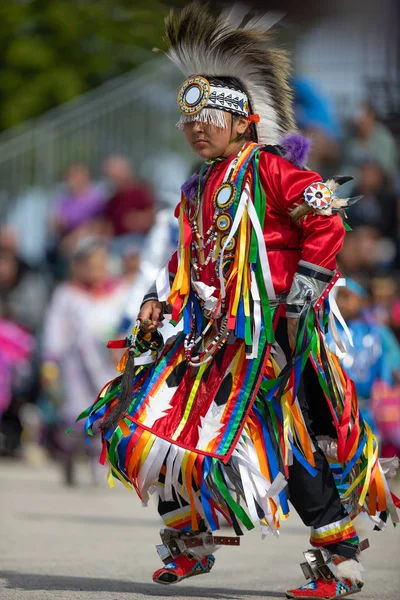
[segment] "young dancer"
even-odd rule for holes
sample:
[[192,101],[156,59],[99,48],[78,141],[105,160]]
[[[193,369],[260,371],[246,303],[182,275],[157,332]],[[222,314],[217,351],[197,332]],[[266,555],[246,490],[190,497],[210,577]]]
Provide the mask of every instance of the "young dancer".
[[[288,76],[289,64],[284,52],[268,47],[265,22],[259,17],[249,18],[239,7],[218,17],[194,3],[167,20],[168,55],[187,77],[178,94],[181,127],[191,148],[205,161],[202,167],[183,185],[181,201],[176,210],[180,228],[179,248],[144,299],[132,338],[109,346],[129,346],[119,368],[124,373],[102,391],[96,403],[81,415],[90,434],[93,423],[99,420],[103,436],[103,459],[110,463],[110,474],[133,488],[145,503],[152,492],[159,493],[159,512],[165,523],[158,552],[165,565],[154,573],[153,580],[166,585],[211,570],[215,545],[238,545],[243,528],[250,529],[259,523],[263,532],[278,533],[280,516],[289,514],[288,499],[311,530],[311,550],[306,551],[303,570],[310,583],[287,592],[288,598],[334,598],[360,591],[363,583],[359,541],[352,519],[364,509],[380,529],[385,526],[387,511],[396,520],[395,501],[387,486],[384,471],[377,457],[377,441],[359,413],[354,385],[326,345],[324,334],[334,317],[330,311],[329,292],[337,280],[336,258],[344,239],[343,208],[354,200],[338,200],[334,191],[348,178],[333,178],[324,184],[318,174],[303,168],[307,142],[295,134]],[[167,312],[174,323],[183,320],[183,331],[162,344],[158,328]],[[213,536],[222,519],[232,526],[237,537]]]

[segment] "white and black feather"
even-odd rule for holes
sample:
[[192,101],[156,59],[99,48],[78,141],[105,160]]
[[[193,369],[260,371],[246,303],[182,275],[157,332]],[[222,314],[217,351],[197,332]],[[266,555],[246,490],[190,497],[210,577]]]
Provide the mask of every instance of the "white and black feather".
[[290,64],[286,51],[269,47],[269,37],[268,30],[278,17],[254,16],[246,21],[247,9],[241,5],[236,6],[228,12],[215,16],[206,5],[192,3],[179,12],[172,11],[166,22],[166,36],[169,47],[167,55],[186,76],[197,75],[220,77],[233,77],[240,81],[250,100],[253,113],[259,114],[260,122],[256,125],[259,142],[273,145],[278,143],[286,133],[295,129],[293,116],[292,95],[288,82],[290,74]]

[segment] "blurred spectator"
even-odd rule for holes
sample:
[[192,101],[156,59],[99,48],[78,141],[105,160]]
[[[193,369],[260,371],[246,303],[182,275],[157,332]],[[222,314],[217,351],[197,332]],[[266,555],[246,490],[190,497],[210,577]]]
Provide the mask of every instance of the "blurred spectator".
[[20,412],[23,405],[36,399],[38,371],[33,334],[39,334],[45,311],[49,293],[48,279],[39,271],[31,267],[20,258],[18,236],[12,228],[2,228],[0,232],[0,378],[1,382],[0,405],[0,452],[10,456],[19,452],[21,432]]
[[306,77],[298,75],[294,77],[293,81],[296,121],[301,129],[316,128],[320,129],[330,138],[336,140],[340,138],[341,134],[341,125],[337,117],[335,109],[329,98],[322,93],[319,87]]
[[103,191],[91,181],[89,169],[84,163],[73,163],[66,170],[64,175],[65,189],[61,196],[56,199],[54,211],[51,221],[51,226],[55,236],[49,255],[49,259],[54,268],[56,276],[61,277],[65,276],[66,258],[80,240],[89,235],[108,236],[110,232],[104,217],[106,197]]
[[65,174],[66,191],[57,199],[53,220],[54,227],[61,238],[71,233],[84,226],[86,235],[97,233],[102,224],[99,221],[103,215],[106,199],[99,186],[97,186],[91,181],[89,169],[84,163],[74,163],[67,168]]
[[391,276],[380,276],[371,277],[371,285],[372,303],[369,315],[371,320],[380,324],[388,326],[392,326],[392,318],[394,314],[394,306],[395,306],[398,289],[396,280]]
[[[60,427],[57,442],[62,452],[66,484],[73,484],[75,480],[74,474],[75,456],[79,446],[78,441],[81,436],[65,435],[65,427],[71,425],[79,413],[94,401],[100,389],[115,376],[115,369],[110,352],[106,347],[107,341],[114,336],[128,288],[124,281],[112,279],[109,272],[109,253],[103,241],[95,238],[88,238],[79,242],[73,254],[71,262],[72,270],[70,279],[56,287],[48,312],[45,325],[43,345],[44,361],[42,368],[42,379],[45,392],[59,406],[59,423]],[[97,449],[87,445],[88,451],[96,455]]]
[[[361,226],[352,231],[347,234],[345,240],[342,250],[338,257],[338,261],[340,269],[346,276],[354,276],[361,272],[366,276],[371,275],[376,271],[379,258],[380,237],[378,229],[374,227]],[[353,210],[352,206],[349,211]]]
[[399,254],[398,249],[398,200],[381,165],[376,162],[365,162],[360,167],[355,186],[349,195],[354,196],[360,195],[364,197],[348,211],[349,224],[354,228],[361,226],[371,227],[378,231],[382,238],[379,243],[377,261],[382,269],[388,269],[393,266],[395,261]]
[[354,123],[354,130],[347,140],[345,146],[345,161],[350,164],[358,167],[363,164],[372,162],[379,165],[386,176],[390,185],[394,184],[397,168],[398,154],[395,139],[387,127],[379,121],[378,116],[374,108],[370,104],[365,104],[361,106],[359,114]]
[[122,259],[123,260],[122,267],[123,275],[126,280],[128,284],[132,284],[134,281],[139,271],[141,259],[141,249],[140,245],[136,244],[132,244],[127,246],[126,245]]
[[356,227],[360,225],[364,225],[376,227],[382,235],[395,240],[397,235],[397,200],[396,196],[389,185],[382,166],[376,162],[367,162],[360,165],[359,174],[352,196],[361,195],[363,196],[362,200],[355,204],[348,212],[349,222],[352,227]]
[[29,398],[32,378],[31,361],[35,345],[35,341],[32,335],[18,325],[7,320],[0,318],[0,379],[1,383],[0,390],[0,455],[14,456],[19,449],[22,428],[20,418],[20,409]]
[[391,327],[399,342],[400,342],[400,299],[398,298],[398,294],[396,294],[396,298],[394,300],[392,304],[391,311]]
[[18,240],[14,231],[8,228],[0,229],[0,316],[25,327],[34,332],[38,332],[42,322],[48,297],[48,283],[44,275],[24,262],[19,256],[18,249]]
[[13,202],[9,205],[6,220],[7,225],[14,229],[18,234],[18,246],[20,257],[30,265],[34,266],[45,265],[49,242],[49,215],[53,209],[53,195],[49,193],[49,190],[39,187],[28,187],[15,197]]
[[[155,223],[142,245],[138,272],[135,276],[130,288],[126,301],[121,322],[119,328],[122,334],[126,334],[130,332],[138,314],[143,298],[154,281],[161,276],[160,270],[165,266],[176,248],[178,243],[179,232],[176,219],[171,209],[163,209],[157,213]],[[162,329],[166,336],[173,335],[170,328],[166,327]],[[175,329],[175,333],[179,330],[179,324],[177,329]]]
[[[372,427],[375,421],[371,404],[371,397],[377,398],[376,391],[383,382],[389,387],[393,385],[400,373],[400,347],[393,333],[387,326],[371,321],[364,312],[368,305],[368,294],[365,288],[353,279],[346,279],[346,287],[338,289],[337,299],[338,305],[352,335],[354,346],[346,343],[346,354],[341,358],[344,368],[355,383],[359,402],[364,416]],[[336,352],[336,343],[329,337],[329,344],[332,350]],[[343,329],[338,325],[339,330],[343,335]]]
[[305,77],[301,76],[296,76],[293,81],[294,91],[294,101],[296,121],[300,129],[312,139],[312,145],[307,165],[321,174],[324,179],[328,179],[336,169],[339,159],[339,148],[338,141],[341,135],[341,126],[336,116],[334,108],[328,99],[322,93],[318,87]]
[[400,385],[399,378],[397,375],[397,382],[391,385],[384,381],[377,381],[372,390],[371,410],[377,429],[380,444],[380,456],[389,459],[396,455],[400,457]]
[[142,182],[134,178],[129,161],[124,156],[112,156],[105,161],[104,168],[104,174],[113,186],[113,193],[106,207],[106,215],[112,227],[112,231],[116,238],[114,246],[117,253],[123,254],[123,248],[133,242],[142,241],[153,225],[155,216],[155,202],[153,194],[150,188]]

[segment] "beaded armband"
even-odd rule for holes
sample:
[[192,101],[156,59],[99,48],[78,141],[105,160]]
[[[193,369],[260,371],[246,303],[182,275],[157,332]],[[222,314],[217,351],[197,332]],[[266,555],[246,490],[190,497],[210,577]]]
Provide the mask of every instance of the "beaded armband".
[[337,277],[335,272],[311,263],[301,260],[298,265],[298,269],[294,277],[291,289],[287,297],[286,315],[289,317],[298,317],[304,305],[308,302],[316,304],[328,288],[331,289],[331,282],[336,282]]

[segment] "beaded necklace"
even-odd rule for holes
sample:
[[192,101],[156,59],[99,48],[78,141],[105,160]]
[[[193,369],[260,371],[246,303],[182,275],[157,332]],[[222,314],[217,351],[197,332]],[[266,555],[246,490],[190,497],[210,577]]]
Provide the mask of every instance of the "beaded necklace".
[[[167,299],[172,308],[171,322],[176,324],[183,318],[183,328],[187,336],[186,345],[189,364],[198,365],[205,361],[234,333],[237,338],[245,342],[247,358],[257,358],[258,346],[261,332],[265,329],[267,342],[273,343],[275,339],[269,300],[276,299],[263,233],[265,217],[266,198],[259,175],[259,162],[262,145],[249,142],[228,166],[223,182],[216,189],[212,199],[215,209],[212,226],[204,236],[201,226],[201,219],[196,221],[198,236],[193,233],[191,222],[199,215],[201,194],[192,202],[184,191],[179,209],[180,242],[178,250],[178,267]],[[203,266],[208,257],[208,248],[214,248],[216,273],[220,283],[217,295],[212,288],[200,281],[193,266],[192,255]],[[217,240],[207,245],[207,241],[218,231]],[[193,189],[193,182],[188,182],[188,192]],[[222,327],[222,321],[227,317],[226,329]]]
[[[228,167],[223,183],[218,187],[213,197],[214,211],[212,222],[206,233],[202,233],[201,203],[202,197],[201,183],[204,175],[207,183],[213,166],[218,159],[206,162],[199,174],[198,185],[193,212],[188,211],[188,216],[192,231],[191,256],[191,262],[196,280],[200,280],[201,273],[207,266],[215,255],[218,238],[222,238],[231,227],[232,219],[228,211],[235,201],[237,190],[231,180],[243,150],[243,147]],[[199,366],[211,360],[216,351],[222,347],[227,341],[231,332],[227,328],[228,317],[224,317],[218,329],[215,322],[224,307],[223,300],[207,315],[209,319],[206,326],[200,334],[196,336],[196,324],[194,318],[192,323],[191,330],[185,337],[184,348],[186,359],[191,366]],[[216,332],[207,345],[197,354],[193,355],[194,350],[200,345],[213,326],[216,327]],[[226,265],[235,257],[231,252],[227,257]]]
[[[227,211],[232,205],[236,196],[236,188],[231,182],[233,174],[242,154],[244,145],[229,166],[223,182],[217,189],[213,197],[214,211],[211,224],[206,233],[202,233],[201,205],[202,195],[201,183],[203,174],[206,174],[206,181],[208,180],[213,166],[217,161],[223,159],[214,159],[206,162],[199,174],[197,194],[196,193],[194,210],[192,215],[188,215],[193,234],[192,238],[191,251],[192,265],[195,272],[196,279],[200,280],[200,274],[207,266],[215,255],[216,245],[219,236],[223,238],[224,234],[229,230],[233,221]],[[234,249],[234,241],[231,247],[226,250],[230,251]],[[205,255],[206,249],[209,252]]]
[[[199,216],[201,222],[201,205],[202,193],[201,184],[204,175],[207,183],[213,166],[217,160],[207,161],[199,173],[197,193],[194,200],[194,206],[193,215],[188,214],[192,231],[191,256],[191,263],[194,270],[196,279],[200,280],[200,274],[209,263],[211,259],[214,248],[218,235],[215,229],[215,214],[211,225],[205,234],[199,232]],[[203,255],[208,248],[208,253],[206,257]]]

